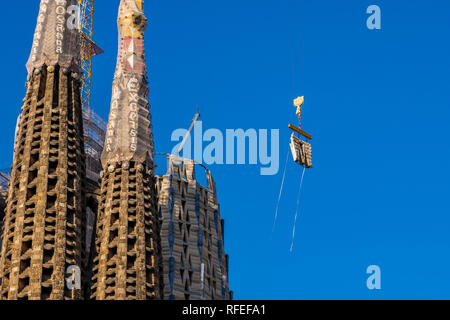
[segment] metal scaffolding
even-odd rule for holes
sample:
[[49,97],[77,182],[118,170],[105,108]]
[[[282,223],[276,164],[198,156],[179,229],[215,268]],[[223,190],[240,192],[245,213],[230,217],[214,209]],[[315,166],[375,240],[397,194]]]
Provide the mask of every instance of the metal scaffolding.
[[92,58],[102,53],[104,51],[93,42],[93,28],[94,6],[94,0],[78,0],[79,6],[79,25],[81,57],[81,66],[83,74],[82,77],[82,83],[81,96],[83,109],[89,113],[90,109],[91,88],[92,66]]
[[101,164],[100,160],[104,145],[106,128],[107,124],[103,119],[92,110],[83,109],[84,136],[86,159],[86,174],[89,179],[96,181],[99,179],[99,174],[101,170]]

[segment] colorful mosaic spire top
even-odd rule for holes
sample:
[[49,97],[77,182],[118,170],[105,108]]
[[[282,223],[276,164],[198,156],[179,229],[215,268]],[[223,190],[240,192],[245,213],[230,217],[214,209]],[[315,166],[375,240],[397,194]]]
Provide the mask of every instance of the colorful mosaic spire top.
[[108,163],[127,161],[146,161],[152,167],[154,151],[149,100],[149,93],[144,45],[144,33],[146,29],[147,21],[143,11],[144,0],[122,0],[120,3],[118,19],[119,41],[117,64],[113,85],[113,90],[109,120],[102,160],[104,166]]

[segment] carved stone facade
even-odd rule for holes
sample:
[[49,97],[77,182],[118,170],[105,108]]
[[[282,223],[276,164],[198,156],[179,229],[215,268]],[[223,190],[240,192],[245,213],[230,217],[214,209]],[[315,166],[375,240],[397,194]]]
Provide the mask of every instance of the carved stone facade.
[[[14,157],[8,190],[0,189],[0,299],[62,300],[67,299],[129,300],[168,299],[232,299],[232,294],[228,288],[228,258],[224,251],[224,226],[220,216],[215,183],[207,170],[208,188],[201,186],[195,179],[194,162],[170,157],[168,174],[155,178],[154,151],[147,73],[144,48],[144,37],[147,21],[143,12],[144,0],[121,0],[118,21],[120,35],[118,61],[114,79],[110,118],[107,127],[96,126],[91,116],[83,118],[81,107],[78,31],[69,27],[69,19],[74,17],[77,0],[42,0],[28,68],[27,90],[16,130]],[[81,287],[68,285],[69,270],[75,275],[81,271]],[[96,142],[91,133],[91,128],[99,135]]]
[[0,262],[0,275],[2,282],[0,289],[0,299],[56,299],[82,299],[82,291],[75,286],[70,289],[66,284],[66,270],[81,272],[84,257],[85,197],[84,191],[85,171],[85,158],[83,142],[83,129],[80,96],[80,83],[78,34],[76,29],[66,28],[66,21],[69,17],[69,7],[77,4],[76,0],[58,1],[42,0],[32,49],[27,67],[29,71],[26,94],[17,130],[12,170],[5,215],[3,239]]
[[224,223],[220,216],[220,209],[217,200],[216,186],[211,174],[207,169],[203,168],[206,172],[208,186],[206,188],[200,185],[196,179],[194,161],[168,156],[168,170],[166,175],[157,178],[158,200],[159,211],[163,221],[161,228],[161,241],[164,264],[164,295],[166,299],[175,300],[229,300],[233,298],[228,286],[228,258],[224,250]]
[[162,283],[159,278],[162,274],[160,257],[159,222],[156,212],[155,194],[153,172],[148,168],[139,163],[133,162],[109,167],[105,173],[102,182],[97,228],[96,247],[97,254],[94,260],[92,298],[102,300],[108,299],[115,300],[135,299],[139,300],[154,299],[160,299],[162,290]]
[[83,243],[85,202],[84,187],[85,163],[80,95],[80,84],[78,75],[56,65],[34,70],[28,85],[18,132],[6,211],[0,266],[0,274],[3,279],[0,294],[0,299],[81,299],[81,290],[69,290],[65,285],[65,274],[68,267],[73,265],[81,269],[84,256],[84,247]]
[[147,21],[143,11],[144,0],[121,0],[118,13],[119,50],[113,86],[113,93],[104,149],[102,156],[102,177],[96,234],[95,252],[92,282],[92,298],[100,300],[142,300],[162,298],[162,262],[160,246],[159,219],[156,209],[156,199],[153,156],[153,141],[150,110],[148,99],[149,92],[144,47],[144,34]]

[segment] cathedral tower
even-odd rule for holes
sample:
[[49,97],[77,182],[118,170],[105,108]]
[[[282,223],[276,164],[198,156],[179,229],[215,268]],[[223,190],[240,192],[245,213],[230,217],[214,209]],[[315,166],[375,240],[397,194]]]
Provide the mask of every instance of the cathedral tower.
[[0,299],[53,299],[57,300],[82,298],[79,280],[66,284],[67,272],[73,275],[75,280],[81,278],[82,261],[84,257],[84,227],[85,197],[84,193],[85,165],[82,116],[80,96],[80,56],[77,27],[77,0],[41,0],[39,14],[30,57],[27,64],[28,74],[26,95],[24,99],[16,139],[10,184],[6,208],[3,238],[0,263],[0,277],[2,281],[0,289]]
[[100,300],[110,299],[123,300],[142,300],[162,298],[162,264],[159,235],[159,217],[156,210],[156,199],[154,169],[154,153],[150,109],[148,100],[149,92],[144,47],[144,37],[147,21],[143,11],[144,0],[120,0],[118,20],[119,42],[117,65],[113,83],[113,89],[110,113],[102,159],[103,168],[96,235],[96,256],[94,260],[92,286],[92,298]]

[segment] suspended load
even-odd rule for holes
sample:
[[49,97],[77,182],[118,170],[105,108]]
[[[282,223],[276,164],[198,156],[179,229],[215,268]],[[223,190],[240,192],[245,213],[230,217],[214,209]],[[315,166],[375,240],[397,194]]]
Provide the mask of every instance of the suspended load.
[[295,132],[291,136],[291,141],[290,146],[293,158],[295,162],[306,168],[313,168],[312,161],[312,147],[308,140],[312,140],[312,136],[302,130],[301,126],[302,114],[302,106],[304,102],[304,97],[299,97],[294,100],[294,106],[297,108],[296,113],[299,119],[299,126],[297,127],[289,123],[289,128]]
[[[294,161],[303,167],[302,171],[297,199],[297,208],[295,215],[292,237],[292,241],[290,250],[292,253],[293,249],[296,231],[296,225],[298,217],[300,204],[300,198],[306,170],[307,169],[313,168],[312,159],[312,147],[309,141],[312,140],[312,136],[306,132],[302,130],[302,106],[304,103],[304,97],[299,97],[293,101],[299,121],[298,127],[291,124],[287,125],[293,132],[290,139],[290,148]],[[274,230],[278,215],[279,205],[286,175],[286,169],[289,157],[289,151],[286,155],[286,161],[277,204],[272,232],[275,231]]]
[[297,138],[294,133],[291,136],[291,141],[290,146],[294,161],[307,168],[313,168],[312,161],[312,149],[311,144],[308,143]]

